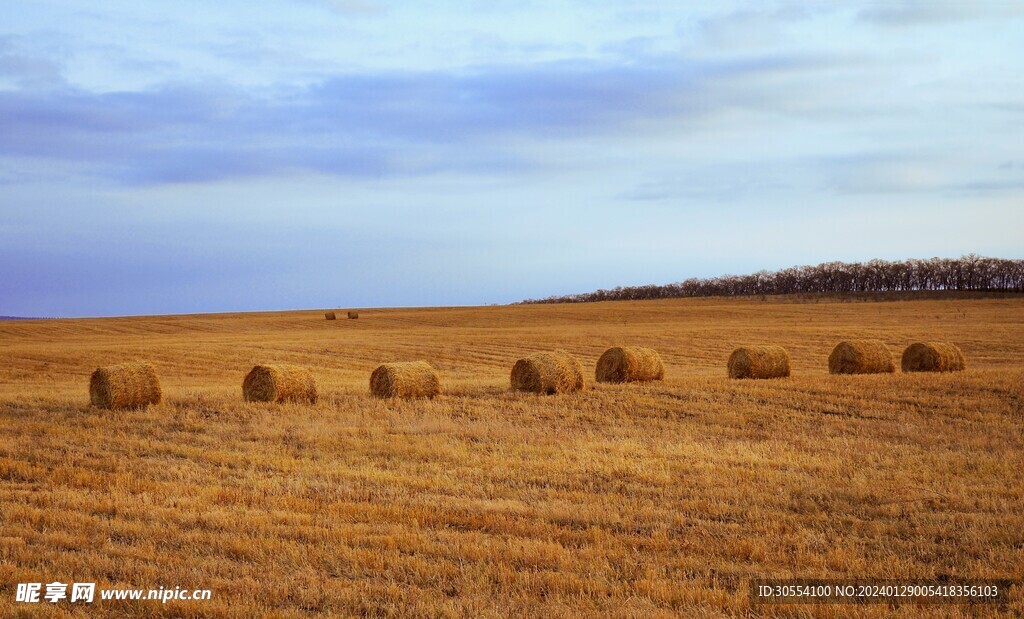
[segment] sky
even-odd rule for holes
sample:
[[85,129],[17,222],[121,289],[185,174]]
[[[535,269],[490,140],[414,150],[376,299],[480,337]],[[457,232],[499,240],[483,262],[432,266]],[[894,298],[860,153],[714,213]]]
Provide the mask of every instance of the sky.
[[676,0],[448,1],[313,0],[178,2],[10,0],[0,5],[0,316],[89,316],[350,307],[477,305],[824,262],[961,256],[1024,257],[1024,7],[1016,1],[915,0],[685,3]]

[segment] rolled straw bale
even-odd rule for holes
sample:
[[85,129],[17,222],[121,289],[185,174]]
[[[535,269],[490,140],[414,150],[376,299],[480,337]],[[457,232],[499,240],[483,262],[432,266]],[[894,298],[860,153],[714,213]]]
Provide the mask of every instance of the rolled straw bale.
[[961,350],[955,344],[939,342],[922,342],[912,344],[906,348],[902,356],[902,371],[907,372],[944,372],[961,371],[966,368],[966,360]]
[[348,311],[347,314],[347,318],[350,319],[358,319],[359,315],[357,311]]
[[327,311],[329,312],[325,312],[325,316],[326,320],[336,320],[336,313],[333,311]]
[[515,390],[544,394],[567,393],[582,390],[585,386],[582,364],[563,349],[554,351],[535,353],[517,361],[511,371],[511,387]]
[[372,372],[370,379],[370,390],[373,395],[382,398],[432,398],[440,394],[440,382],[436,371],[425,361],[385,363],[379,366]]
[[287,401],[315,403],[318,397],[316,381],[309,370],[300,366],[279,364],[279,365],[258,364],[254,366],[245,378],[242,386],[244,399],[249,402],[283,402]]
[[892,353],[884,342],[874,339],[863,339],[842,341],[834,348],[828,359],[829,372],[833,374],[855,374],[888,373],[895,372],[895,363]]
[[107,409],[118,409],[137,408],[160,403],[162,396],[161,386],[154,366],[148,363],[129,363],[98,368],[92,373],[90,381],[90,399],[92,405]]
[[788,352],[781,346],[769,345],[771,346],[757,346],[737,348],[731,355],[728,361],[728,370],[730,378],[746,378],[763,379],[785,377],[790,376],[790,358]]
[[649,348],[637,347],[614,347],[606,350],[598,360],[595,371],[595,378],[597,382],[610,382],[614,383],[650,381],[664,379],[665,370],[664,365],[657,351]]

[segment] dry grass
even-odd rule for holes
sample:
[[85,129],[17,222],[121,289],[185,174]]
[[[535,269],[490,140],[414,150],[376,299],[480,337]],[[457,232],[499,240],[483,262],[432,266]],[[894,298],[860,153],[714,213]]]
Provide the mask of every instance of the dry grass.
[[[96,616],[304,617],[317,614],[419,616],[742,616],[859,617],[978,616],[988,609],[945,606],[750,606],[744,585],[750,576],[931,578],[941,575],[1024,578],[1024,367],[1024,300],[993,300],[802,304],[708,299],[634,303],[374,311],[374,318],[339,331],[314,312],[0,323],[0,616],[18,616],[11,582],[93,581],[107,585],[212,588],[214,600],[194,603],[106,602],[87,607]],[[596,386],[578,393],[541,398],[508,390],[509,367],[523,355],[560,346],[590,365],[609,347],[625,341],[660,350],[667,369],[664,382]],[[972,360],[966,373],[829,375],[826,360],[837,339],[878,338],[897,351],[914,341],[956,340]],[[136,412],[91,409],[86,384],[95,359],[150,359],[160,368],[165,401]],[[310,366],[321,382],[316,405],[245,403],[237,381],[257,360]],[[379,400],[366,394],[366,377],[381,359],[429,358],[447,387],[433,400]],[[739,342],[778,342],[792,354],[793,377],[779,381],[731,381],[721,366]],[[73,606],[32,608],[41,616],[69,616]],[[1006,614],[1024,613],[1019,594]]]
[[856,374],[889,373],[895,372],[895,362],[892,354],[884,341],[871,339],[841,341],[833,350],[828,359],[828,366],[831,374]]

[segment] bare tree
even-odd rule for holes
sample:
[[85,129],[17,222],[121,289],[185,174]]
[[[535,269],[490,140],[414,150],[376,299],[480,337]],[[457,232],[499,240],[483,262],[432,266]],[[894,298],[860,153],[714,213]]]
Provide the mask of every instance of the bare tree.
[[772,272],[762,270],[750,275],[729,275],[704,279],[692,278],[673,284],[623,287],[580,294],[524,301],[524,303],[588,302],[610,300],[634,300],[681,297],[767,295],[803,293],[833,293],[903,291],[934,291],[951,290],[974,291],[1024,292],[1024,260],[988,258],[970,254],[957,259],[913,259],[902,261],[871,260],[865,264],[859,263],[827,262],[814,266],[796,266]]

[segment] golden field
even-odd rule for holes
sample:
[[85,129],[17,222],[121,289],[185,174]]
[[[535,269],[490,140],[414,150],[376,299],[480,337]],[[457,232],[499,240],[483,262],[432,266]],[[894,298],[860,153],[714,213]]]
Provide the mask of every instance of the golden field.
[[[1024,578],[1024,299],[782,303],[769,300],[712,299],[468,308],[361,310],[358,320],[325,321],[323,311],[160,317],[0,322],[0,616],[262,616],[363,615],[483,617],[668,616],[968,616],[1024,613],[1019,587],[1010,606],[750,605],[746,584],[750,577],[887,578]],[[883,339],[897,355],[914,340],[952,341],[964,349],[969,370],[955,374],[828,375],[827,356],[841,338]],[[213,589],[210,602],[14,603],[14,583],[56,581],[143,588]],[[151,360],[161,376],[165,401],[142,411],[110,412],[89,408],[88,376],[98,365]],[[527,353],[564,347],[583,361],[591,383],[583,393],[547,397],[509,392],[509,370]],[[315,406],[243,403],[241,380],[256,362],[296,363],[313,369],[322,396]],[[440,372],[444,394],[430,401],[383,401],[369,397],[369,374],[380,362],[426,359]],[[659,350],[667,369],[665,381],[641,385],[592,385],[594,363],[607,346],[641,345]],[[793,377],[768,381],[728,380],[725,362],[735,346],[767,343],[784,345],[792,356]]]

